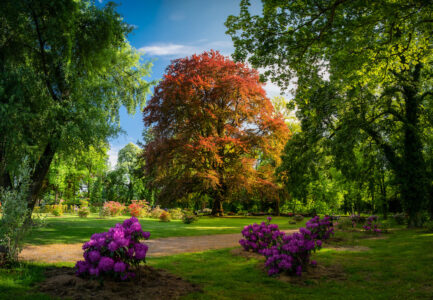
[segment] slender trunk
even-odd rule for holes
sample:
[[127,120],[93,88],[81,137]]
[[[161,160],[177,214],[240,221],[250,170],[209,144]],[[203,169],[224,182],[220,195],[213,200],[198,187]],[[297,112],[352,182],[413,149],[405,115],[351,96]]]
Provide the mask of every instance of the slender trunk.
[[30,221],[32,212],[34,208],[40,191],[42,187],[44,178],[48,172],[50,166],[56,152],[54,147],[50,142],[46,146],[44,151],[39,160],[31,177],[30,189],[27,198],[28,207],[29,211],[27,220]]
[[275,213],[276,216],[280,216],[280,198],[277,196],[276,200]]

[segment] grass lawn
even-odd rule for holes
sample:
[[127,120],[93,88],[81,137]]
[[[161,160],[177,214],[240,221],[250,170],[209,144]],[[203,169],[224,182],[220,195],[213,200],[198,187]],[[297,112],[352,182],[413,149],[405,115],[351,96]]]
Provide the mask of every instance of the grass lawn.
[[[88,241],[93,233],[106,231],[115,224],[121,222],[128,217],[126,216],[102,219],[98,216],[93,214],[87,218],[80,218],[76,215],[66,214],[61,217],[47,217],[45,226],[35,229],[26,240],[26,243],[39,245],[42,244],[67,243],[75,243]],[[140,219],[143,229],[151,232],[151,239],[156,238],[179,236],[192,236],[231,233],[239,233],[244,226],[255,222],[259,223],[266,220],[266,217],[225,217],[221,218],[205,217],[201,217],[198,221],[192,224],[185,224],[178,220],[173,220],[170,222],[161,222],[155,219],[145,218]],[[291,225],[287,222],[292,219],[285,217],[274,217],[272,223],[278,224],[281,229],[297,228],[304,225],[306,219],[296,225]]]
[[[202,286],[204,293],[190,294],[186,299],[352,299],[431,299],[433,295],[433,250],[433,235],[415,230],[400,229],[391,234],[385,235],[387,239],[362,239],[360,233],[344,233],[337,232],[337,236],[349,238],[348,244],[370,247],[369,251],[359,252],[339,251],[324,249],[313,255],[320,265],[339,265],[346,276],[345,280],[324,279],[317,282],[309,282],[305,285],[287,283],[269,277],[261,270],[259,261],[232,255],[229,249],[218,250],[192,254],[184,254],[167,257],[147,259],[150,265],[168,270]],[[46,265],[38,264],[25,264],[22,268],[11,271],[0,270],[0,299],[50,299],[44,295],[35,294],[31,286],[43,278],[43,270]]]

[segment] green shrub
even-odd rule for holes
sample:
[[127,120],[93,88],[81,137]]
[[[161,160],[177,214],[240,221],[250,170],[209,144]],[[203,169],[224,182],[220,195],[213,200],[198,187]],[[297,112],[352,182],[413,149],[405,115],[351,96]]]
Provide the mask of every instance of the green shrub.
[[182,222],[186,224],[190,224],[196,222],[198,219],[198,217],[191,213],[185,213],[182,218]]
[[174,209],[169,209],[168,211],[170,214],[173,220],[181,220],[183,218],[184,214],[180,208],[172,208]]
[[51,213],[55,216],[62,216],[64,211],[63,210],[63,206],[60,204],[56,205],[52,205]]
[[165,222],[169,222],[171,221],[171,217],[170,213],[166,211],[162,211],[162,212],[159,217],[160,221]]
[[150,211],[150,215],[152,218],[156,218],[156,219],[160,218],[161,213],[165,211],[163,210],[158,206],[157,206]]
[[99,211],[99,215],[101,218],[105,218],[110,216],[111,214],[110,209],[108,207],[102,206],[104,207],[101,207]]
[[100,207],[98,206],[92,205],[88,208],[90,208],[90,212],[93,213],[99,213]]
[[90,209],[87,207],[81,207],[78,211],[78,216],[81,218],[86,218],[90,213]]
[[10,264],[18,261],[18,256],[23,246],[23,240],[31,228],[28,224],[32,222],[25,222],[28,213],[26,197],[30,186],[30,169],[25,166],[25,164],[18,169],[18,173],[12,181],[12,189],[4,189],[0,188],[0,199],[2,203],[2,214],[0,224],[0,245],[4,252],[3,261],[0,261],[0,265]]
[[300,222],[305,218],[301,215],[295,215],[294,217],[293,215],[293,220],[297,222]]

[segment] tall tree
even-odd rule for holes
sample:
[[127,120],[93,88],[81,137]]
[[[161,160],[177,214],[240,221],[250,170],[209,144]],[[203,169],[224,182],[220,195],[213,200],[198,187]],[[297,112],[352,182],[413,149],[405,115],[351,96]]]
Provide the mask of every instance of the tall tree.
[[124,105],[129,113],[134,113],[137,106],[143,107],[150,85],[143,78],[149,74],[150,64],[141,64],[138,52],[130,47],[125,36],[132,30],[116,11],[113,2],[100,9],[91,0],[4,0],[0,12],[1,31],[0,37],[0,185],[8,187],[13,170],[25,156],[30,157],[33,167],[28,204],[31,211],[40,192],[45,177],[56,153],[70,153],[78,149],[92,145],[96,147],[118,132],[119,107]]
[[268,180],[258,177],[259,173],[255,166],[259,158],[263,159],[270,158],[278,162],[279,154],[289,133],[283,119],[275,113],[271,102],[266,96],[259,79],[258,72],[241,63],[236,63],[214,51],[211,51],[174,61],[167,69],[163,79],[155,89],[154,95],[144,110],[144,124],[151,129],[152,138],[145,146],[144,153],[146,174],[153,178],[152,185],[159,188],[158,195],[160,199],[180,198],[193,192],[211,196],[213,200],[213,215],[219,215],[223,213],[222,205],[231,193],[243,188],[250,189],[257,183],[267,184]]
[[[316,119],[318,127],[312,134],[322,134],[332,139],[339,130],[357,137],[371,140],[386,158],[388,166],[395,174],[405,210],[409,215],[409,226],[420,226],[420,212],[426,208],[428,184],[423,147],[422,119],[429,115],[432,108],[432,64],[433,24],[432,20],[433,1],[346,1],[342,0],[324,1],[263,1],[263,15],[253,17],[249,12],[249,1],[245,0],[241,2],[241,11],[238,17],[230,16],[226,23],[236,47],[234,57],[239,60],[248,59],[256,67],[267,67],[266,74],[283,87],[287,87],[293,78],[297,77],[296,105],[307,117]],[[430,117],[428,126],[432,125]]]

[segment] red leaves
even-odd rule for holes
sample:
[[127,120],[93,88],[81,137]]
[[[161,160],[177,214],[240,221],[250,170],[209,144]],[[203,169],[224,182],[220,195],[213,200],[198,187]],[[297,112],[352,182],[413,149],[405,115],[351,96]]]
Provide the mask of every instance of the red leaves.
[[[153,140],[145,146],[145,153],[147,173],[155,175],[159,179],[158,188],[163,189],[177,189],[174,194],[180,194],[178,185],[188,183],[188,187],[183,186],[182,191],[186,193],[223,188],[227,191],[244,187],[253,182],[262,182],[267,185],[269,181],[260,178],[255,168],[255,162],[259,153],[278,155],[285,143],[288,136],[288,130],[282,119],[274,113],[272,104],[266,96],[259,79],[258,72],[241,63],[236,63],[214,51],[210,51],[197,55],[172,61],[163,79],[155,89],[154,95],[143,112],[145,126],[151,129]],[[173,194],[166,190],[161,194]]]

